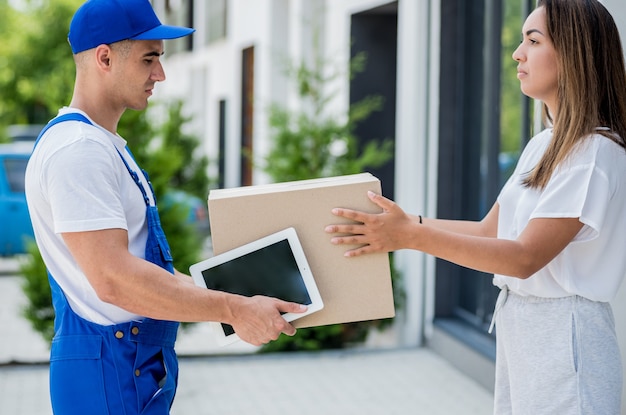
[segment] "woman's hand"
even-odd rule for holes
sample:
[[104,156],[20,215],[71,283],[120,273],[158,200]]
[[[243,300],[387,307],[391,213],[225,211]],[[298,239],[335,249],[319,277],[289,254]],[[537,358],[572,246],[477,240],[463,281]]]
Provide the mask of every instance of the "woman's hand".
[[394,202],[382,196],[368,191],[368,198],[381,208],[383,212],[376,214],[372,214],[354,210],[341,208],[336,208],[331,211],[335,215],[349,219],[357,223],[329,225],[325,228],[325,232],[333,234],[337,233],[346,235],[332,237],[331,243],[338,245],[361,245],[360,247],[346,251],[345,256],[358,256],[364,254],[380,252],[389,252],[408,247],[407,241],[412,237],[413,229],[418,225],[412,217],[408,215]]

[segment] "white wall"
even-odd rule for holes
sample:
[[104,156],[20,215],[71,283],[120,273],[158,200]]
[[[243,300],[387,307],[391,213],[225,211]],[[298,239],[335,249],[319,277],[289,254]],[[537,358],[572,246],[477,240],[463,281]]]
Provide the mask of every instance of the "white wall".
[[[408,212],[432,216],[436,215],[436,191],[438,139],[439,51],[439,1],[425,2],[401,2],[398,11],[398,56],[396,142],[396,202]],[[432,324],[434,308],[434,259],[416,251],[403,250],[396,254],[397,264],[403,276],[407,297],[406,309],[402,311],[405,318],[402,343],[407,346],[421,344],[422,334],[428,335]]]

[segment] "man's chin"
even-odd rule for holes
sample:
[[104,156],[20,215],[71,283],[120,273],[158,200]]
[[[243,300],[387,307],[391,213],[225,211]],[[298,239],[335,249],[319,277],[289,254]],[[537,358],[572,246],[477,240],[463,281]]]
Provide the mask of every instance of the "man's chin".
[[125,108],[132,110],[139,111],[144,110],[146,109],[148,105],[148,101],[147,100],[142,104],[135,104],[129,105]]

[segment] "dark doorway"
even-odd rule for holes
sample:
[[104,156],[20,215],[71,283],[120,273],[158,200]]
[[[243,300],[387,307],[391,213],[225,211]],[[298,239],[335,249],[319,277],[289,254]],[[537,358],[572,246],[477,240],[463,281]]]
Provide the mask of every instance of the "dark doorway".
[[241,186],[252,185],[252,175],[253,169],[251,157],[253,153],[253,129],[254,107],[254,47],[248,47],[242,51],[242,70],[241,91],[242,91],[241,104]]
[[218,188],[224,188],[225,186],[226,164],[225,160],[226,146],[226,100],[223,99],[219,101],[219,113],[218,136],[219,143],[218,156]]
[[[351,21],[351,57],[355,56],[361,52],[365,52],[368,57],[363,71],[355,75],[350,84],[350,104],[357,102],[368,96],[376,95],[382,97],[384,101],[382,110],[374,112],[365,120],[356,126],[355,133],[361,147],[373,140],[395,139],[396,107],[397,29],[397,2],[392,2],[386,5],[353,15]],[[381,180],[383,193],[387,197],[394,199],[394,158],[379,168],[370,168],[369,171]]]

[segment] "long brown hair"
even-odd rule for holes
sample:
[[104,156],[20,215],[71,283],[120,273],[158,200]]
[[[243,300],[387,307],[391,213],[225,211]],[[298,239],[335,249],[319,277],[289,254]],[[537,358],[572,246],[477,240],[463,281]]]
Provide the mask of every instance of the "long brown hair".
[[[556,52],[558,69],[557,114],[549,114],[544,103],[544,121],[553,122],[553,138],[542,158],[523,183],[532,188],[544,188],[556,168],[574,149],[577,144],[594,132],[605,135],[626,149],[626,73],[622,48],[618,30],[612,17],[605,7],[596,0],[538,0],[538,7],[544,7],[546,14],[547,32],[553,43]],[[608,127],[609,131],[596,130],[597,127]]]

